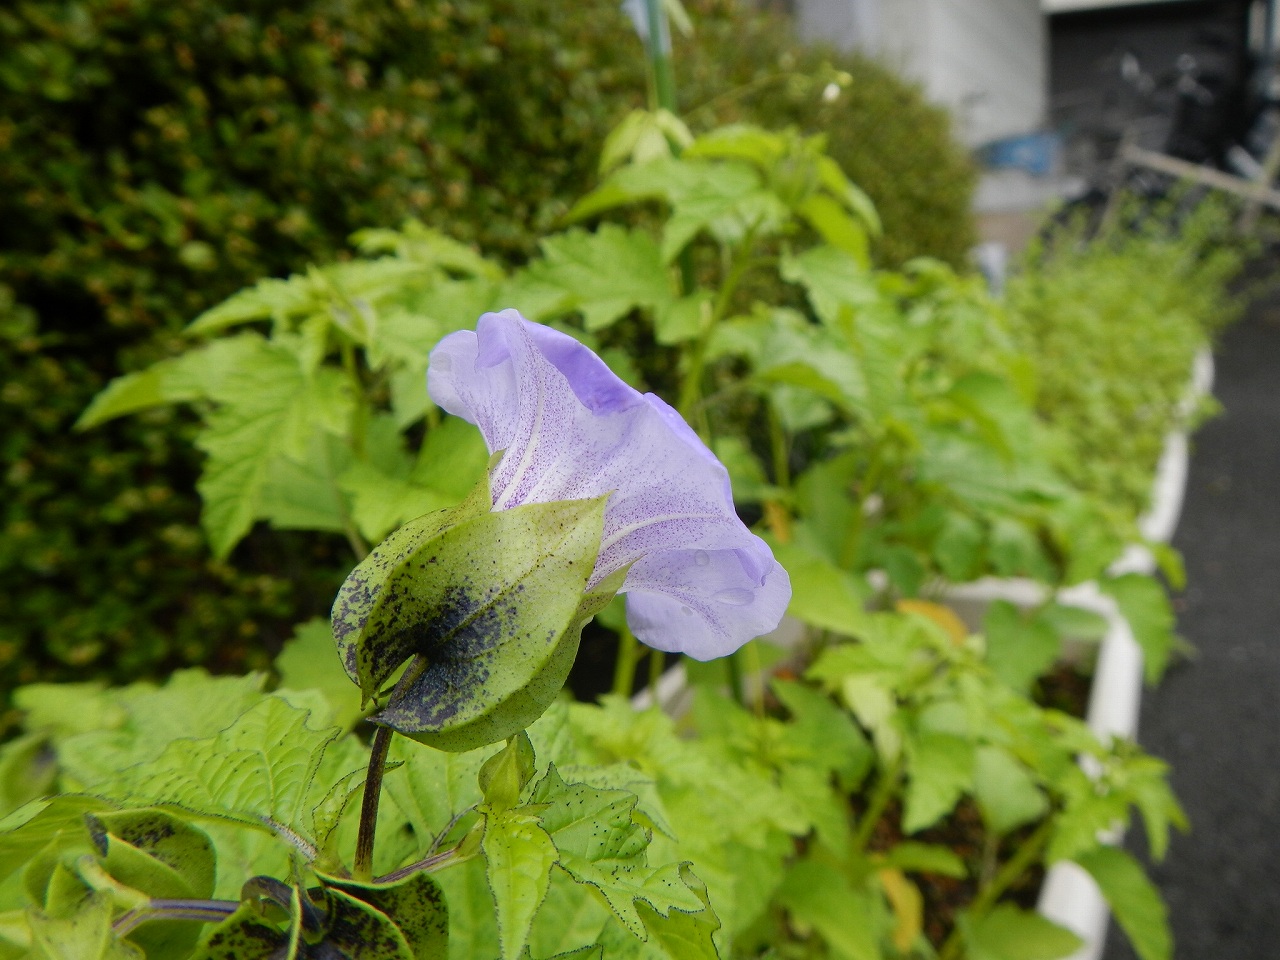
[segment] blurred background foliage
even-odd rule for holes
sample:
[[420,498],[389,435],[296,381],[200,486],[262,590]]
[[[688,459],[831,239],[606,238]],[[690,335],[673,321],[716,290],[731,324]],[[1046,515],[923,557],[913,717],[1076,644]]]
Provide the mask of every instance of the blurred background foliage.
[[[249,536],[226,563],[213,561],[199,528],[192,415],[167,407],[69,439],[72,422],[109,379],[180,351],[184,323],[246,284],[347,256],[352,231],[417,218],[511,265],[520,264],[594,181],[600,146],[611,127],[645,99],[642,46],[614,0],[423,2],[368,0],[309,0],[282,6],[262,0],[30,0],[0,10],[0,431],[4,492],[0,555],[7,614],[0,626],[0,686],[94,674],[117,681],[194,662],[227,669],[264,664],[298,621],[325,611],[349,561],[345,543],[321,533]],[[831,152],[878,204],[887,229],[878,257],[890,266],[922,253],[959,263],[973,236],[968,207],[974,177],[965,154],[950,140],[945,113],[926,105],[918,90],[873,63],[799,48],[780,19],[722,0],[690,2],[696,29],[676,50],[682,105],[697,130],[735,119],[829,133]]]

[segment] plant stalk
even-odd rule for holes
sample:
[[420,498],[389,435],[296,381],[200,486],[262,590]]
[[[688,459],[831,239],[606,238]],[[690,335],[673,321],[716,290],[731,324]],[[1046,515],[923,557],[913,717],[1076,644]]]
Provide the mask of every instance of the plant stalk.
[[789,452],[782,420],[774,403],[770,401],[766,403],[774,480],[775,485],[785,491],[789,491],[791,487]]
[[728,312],[731,299],[743,277],[752,264],[749,252],[755,236],[755,229],[751,228],[744,236],[736,252],[737,256],[717,294],[710,318],[694,344],[679,397],[677,409],[686,420],[690,420],[699,402],[701,391],[701,381],[705,366],[705,355],[715,328]]
[[649,34],[646,46],[652,71],[654,101],[657,107],[675,114],[676,110],[674,75],[672,66],[668,23],[661,7],[661,0],[645,0],[647,25]]
[[900,777],[903,762],[901,752],[878,779],[867,808],[858,824],[852,841],[854,854],[861,854],[865,852],[875,827],[896,791]]
[[628,625],[624,623],[618,638],[617,653],[612,690],[613,694],[626,698],[631,696],[634,686],[636,669],[638,661],[638,642]]
[[[371,747],[371,752],[362,800],[360,820],[353,869],[354,878],[361,881],[371,881],[375,837],[382,782],[393,729],[378,724]],[[393,701],[418,679],[427,668],[428,662],[425,656],[418,654],[411,661],[393,688],[387,702]]]
[[382,783],[392,732],[390,727],[378,726],[374,736],[364,791],[353,871],[356,880],[367,881],[372,879],[372,867],[376,827]]
[[[966,911],[973,919],[979,919],[989,911],[1006,891],[1035,861],[1042,853],[1052,833],[1054,822],[1053,818],[1047,816],[1026,840],[1020,844],[1012,857],[1002,866],[993,879],[982,887]],[[938,960],[958,960],[962,953],[962,934],[958,925],[951,932],[938,954]]]
[[218,922],[233,914],[240,906],[240,901],[212,900],[161,899],[157,898],[150,901],[147,905],[130,910],[120,916],[112,925],[114,933],[121,937],[126,936],[135,929],[145,923],[158,920],[188,920],[200,922]]

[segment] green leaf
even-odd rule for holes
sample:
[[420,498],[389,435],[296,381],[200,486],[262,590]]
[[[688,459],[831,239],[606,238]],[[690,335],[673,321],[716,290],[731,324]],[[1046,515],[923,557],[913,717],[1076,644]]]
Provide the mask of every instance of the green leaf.
[[174,741],[152,762],[120,772],[115,778],[94,788],[106,796],[159,805],[171,805],[201,815],[229,820],[263,829],[275,823],[294,831],[310,830],[309,812],[329,785],[313,783],[327,747],[338,737],[337,729],[315,730],[309,726],[310,713],[272,696],[252,708],[216,737],[203,740]]
[[702,909],[686,911],[672,907],[664,914],[645,901],[637,901],[637,909],[645,928],[653,941],[657,943],[672,960],[718,960],[719,955],[712,938],[720,923],[711,907],[705,885],[701,883],[687,864],[680,864],[680,879],[700,900]]
[[449,526],[452,515],[430,515],[408,524],[371,553],[346,580],[335,603],[332,627],[349,676],[359,683],[365,699],[372,698],[404,661],[421,656],[418,676],[377,714],[375,720],[442,749],[465,750],[507,737],[539,717],[560,690],[577,648],[575,617],[600,544],[604,498],[533,505],[470,516]]
[[764,187],[760,173],[749,164],[735,161],[724,162],[686,161],[674,158],[659,158],[643,164],[620,168],[573,208],[569,218],[579,220],[617,206],[648,199],[662,199],[672,206],[672,212],[664,229],[661,247],[662,263],[671,263],[679,252],[701,231],[706,230],[721,244],[735,244],[751,229],[766,233],[788,219],[788,211],[779,199]]
[[788,254],[782,259],[781,272],[784,279],[802,285],[819,317],[829,324],[838,323],[843,310],[875,303],[879,297],[873,276],[869,270],[846,252],[828,244],[811,248],[796,256]]
[[839,200],[862,221],[865,228],[873,235],[879,235],[883,228],[873,202],[865,192],[850,181],[835,160],[828,156],[819,156],[817,160],[820,181],[825,189]]
[[636,307],[655,310],[668,308],[676,299],[673,283],[655,242],[645,231],[630,231],[614,224],[604,224],[593,234],[577,228],[541,241],[542,259],[531,262],[525,270],[527,281],[562,291],[562,309],[582,312],[587,331],[603,329]]
[[487,808],[498,811],[515,807],[524,788],[533,777],[536,761],[532,745],[526,732],[521,730],[508,739],[506,746],[487,760],[479,770],[478,780]]
[[215,874],[215,853],[207,835],[192,825],[162,810],[133,809],[85,815],[90,831],[103,853],[103,864],[111,875],[123,883],[156,897],[182,897],[207,898],[213,895]]
[[315,618],[295,627],[294,636],[287,640],[274,663],[282,687],[298,690],[319,690],[333,707],[333,723],[347,731],[361,715],[358,690],[346,674],[334,643],[329,623],[326,619]]
[[823,193],[809,194],[797,208],[797,212],[822,236],[827,243],[852,257],[856,263],[865,268],[870,266],[869,239],[863,226],[846,212],[842,205]]
[[769,483],[763,467],[744,438],[733,436],[723,436],[713,439],[713,451],[729,473],[735,503],[757,503],[763,500],[780,497],[782,491]]
[[39,733],[28,733],[0,746],[0,817],[6,816],[29,801],[53,793],[59,771],[55,765],[49,762],[47,737]]
[[661,914],[674,910],[697,912],[704,906],[696,894],[681,878],[680,865],[672,863],[659,867],[649,867],[628,857],[622,860],[610,858],[590,861],[574,858],[562,858],[561,865],[577,882],[595,887],[608,903],[613,912],[634,935],[644,938],[644,926],[638,907],[642,902]]
[[86,814],[98,814],[116,809],[116,804],[99,797],[66,794],[47,800],[34,801],[0,821],[0,881],[30,861],[43,850],[58,852],[80,848],[89,850],[84,818]]
[[1140,755],[1127,757],[1123,776],[1124,784],[1143,818],[1148,847],[1152,859],[1158,862],[1163,858],[1167,850],[1169,830],[1171,826],[1186,830],[1189,825],[1186,815],[1173,792],[1168,780],[1169,766],[1156,758]]
[[1177,641],[1174,631],[1175,619],[1165,588],[1155,579],[1146,575],[1134,573],[1116,577],[1104,578],[1098,583],[1102,591],[1113,598],[1132,629],[1134,637],[1142,651],[1145,679],[1148,684],[1155,684],[1163,674]]
[[984,745],[977,748],[974,755],[973,788],[974,796],[988,828],[998,835],[1004,835],[1018,827],[1036,820],[1048,811],[1048,800],[1024,766],[1002,748]]
[[[204,899],[213,895],[215,883],[215,856],[213,846],[208,836],[188,823],[163,811],[154,810],[130,810],[86,816],[89,831],[100,854],[101,865],[114,881],[154,898],[171,899]],[[182,921],[161,921],[145,924],[129,937],[150,956],[184,956],[195,943],[200,930],[194,924]]]
[[436,878],[444,892],[449,911],[449,960],[471,960],[478,957],[493,958],[499,956],[500,948],[497,938],[493,895],[486,878],[486,865],[483,857],[476,857],[438,873]]
[[881,855],[876,863],[910,872],[930,873],[953,878],[963,878],[969,873],[965,863],[957,853],[949,847],[910,841],[897,842]]
[[124,687],[96,689],[91,685],[36,684],[21,688],[14,695],[15,705],[26,712],[28,729],[48,734],[55,743],[63,789],[83,789],[114,776],[123,769],[157,756],[172,739],[192,737],[202,738],[214,735],[263,698],[264,673],[252,673],[237,677],[210,677],[203,669],[175,671],[161,688],[144,681]]
[[710,291],[700,289],[680,298],[656,304],[654,317],[655,339],[662,345],[676,345],[696,339],[710,322],[713,298]]
[[792,757],[834,773],[846,790],[856,789],[874,764],[874,751],[864,735],[845,710],[841,709],[827,696],[800,682],[777,680],[770,685],[773,693],[792,715],[782,734],[783,741],[793,752]]
[[201,941],[190,960],[297,960],[297,939],[291,943],[290,935],[262,918],[257,907],[246,903],[241,905],[230,917],[204,931]]
[[[449,919],[443,891],[429,873],[419,872],[394,884],[365,883],[327,876],[323,877],[326,889],[341,892],[373,908],[392,922],[406,943],[413,960],[445,960],[448,954]],[[364,954],[359,951],[360,941],[353,943],[355,954],[363,960]]]
[[352,458],[350,448],[337,437],[317,432],[306,440],[306,448],[301,458],[295,459],[281,455],[269,457],[262,465],[261,482],[255,500],[255,519],[267,522],[277,530],[309,530],[343,534],[349,527],[347,498],[334,479],[345,473]]
[[553,763],[533,789],[529,803],[546,807],[540,813],[541,821],[562,854],[591,861],[607,858],[638,856],[648,843],[648,838],[633,816],[639,798],[627,790],[603,788],[584,783],[565,783]]
[[446,416],[425,437],[411,477],[413,483],[450,498],[451,504],[461,502],[483,477],[490,457],[480,434],[473,425],[458,417]]
[[627,791],[599,789],[586,784],[566,784],[553,766],[535,786],[529,802],[546,806],[541,813],[542,824],[552,838],[559,853],[561,867],[578,882],[597,888],[615,914],[635,936],[645,938],[643,923],[635,905],[642,900],[663,915],[673,908],[695,913],[704,907],[696,893],[682,881],[677,863],[655,868],[648,866],[644,855],[650,838],[632,816],[638,799]]
[[478,775],[489,751],[450,752],[435,750],[403,737],[393,737],[388,760],[403,764],[394,774],[385,779],[383,789],[407,819],[417,841],[416,851],[448,826],[454,817],[478,804],[482,799],[478,784]]
[[1037,913],[1020,909],[1008,904],[999,904],[975,921],[965,914],[960,915],[959,924],[964,932],[967,955],[971,960],[1057,960],[1073,953],[1084,944],[1079,937]]
[[903,831],[913,833],[931,825],[952,810],[962,794],[972,788],[974,764],[973,744],[968,739],[951,734],[926,732],[906,740],[909,780],[905,793]]
[[[311,269],[283,280],[266,279],[240,292],[197,317],[187,328],[187,334],[209,336],[236,325],[259,320],[288,320],[307,315],[327,313],[332,306],[348,310],[352,302],[370,301],[400,286],[408,279],[422,272],[422,264],[397,258],[384,258],[377,260],[357,260]],[[353,325],[344,324],[351,333]]]
[[1024,612],[1008,601],[995,601],[988,607],[983,623],[987,646],[987,659],[994,673],[1017,692],[1027,693],[1035,681],[1046,674],[1062,653],[1062,645],[1058,632],[1036,611]]
[[1141,960],[1171,960],[1173,943],[1168,923],[1167,911],[1158,891],[1147,877],[1139,864],[1125,851],[1111,847],[1100,847],[1074,858],[1094,879]]
[[791,577],[793,592],[788,611],[792,616],[820,629],[827,629],[846,636],[856,634],[867,617],[863,608],[866,590],[852,573],[841,569],[827,559],[793,543],[775,546],[775,557]]
[[582,948],[582,944],[593,944],[607,925],[618,926],[612,914],[591,888],[577,883],[564,871],[556,870],[551,873],[551,883],[546,897],[534,920],[530,941],[530,955],[538,957],[558,956]]
[[942,527],[934,541],[932,551],[942,573],[953,582],[964,582],[974,579],[980,572],[984,534],[981,524],[965,514],[949,510],[946,514]]
[[363,255],[392,254],[421,266],[430,266],[445,269],[451,273],[492,278],[501,276],[501,268],[480,256],[475,250],[440,231],[415,220],[407,220],[398,231],[379,228],[367,228],[355,232],[350,238]]
[[503,960],[516,960],[526,946],[534,917],[547,893],[551,869],[559,859],[556,846],[535,817],[517,810],[487,810],[482,847],[487,864],[487,875],[497,911],[499,938]]
[[626,762],[605,765],[597,764],[580,765],[556,764],[559,774],[569,783],[585,785],[607,791],[620,791],[634,797],[636,804],[631,817],[644,828],[656,831],[670,838],[676,838],[675,831],[669,820],[661,795],[654,778]]
[[309,375],[303,368],[300,355],[287,347],[265,343],[225,377],[211,397],[220,404],[207,417],[205,430],[197,437],[197,446],[209,456],[197,487],[204,501],[202,521],[217,557],[224,558],[262,514],[261,497],[274,460],[279,456],[304,463],[316,432],[344,435],[354,408],[348,380],[337,368],[324,367]]
[[598,168],[601,175],[627,163],[642,164],[657,159],[674,156],[673,144],[686,147],[693,139],[684,123],[668,111],[633,110],[608,135],[602,148]]
[[143,370],[113,379],[94,399],[74,425],[77,430],[89,429],[111,419],[153,407],[206,399],[238,368],[246,363],[252,363],[265,342],[256,334],[218,340],[196,348],[176,357],[162,360]]
[[880,926],[877,922],[872,896],[867,890],[855,888],[844,874],[828,864],[806,859],[794,864],[778,894],[778,901],[800,922],[815,929],[827,943],[833,955],[841,960],[882,960],[880,945]]
[[[403,932],[393,920],[375,906],[335,886],[326,886],[323,891],[328,907],[322,944],[335,951],[339,957],[363,960],[415,960],[415,954]],[[447,951],[437,950],[436,957],[442,956]]]
[[93,892],[84,897],[73,910],[59,916],[52,916],[33,908],[27,913],[32,934],[33,958],[40,960],[142,960],[143,954],[138,948],[116,938],[112,930],[113,906],[110,895],[105,892]]

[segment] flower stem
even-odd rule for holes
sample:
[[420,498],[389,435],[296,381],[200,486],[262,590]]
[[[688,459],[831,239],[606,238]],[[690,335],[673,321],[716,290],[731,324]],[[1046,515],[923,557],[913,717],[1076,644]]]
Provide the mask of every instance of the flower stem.
[[893,796],[897,788],[902,768],[902,758],[900,754],[881,775],[876,784],[868,806],[857,826],[853,840],[853,849],[857,854],[865,851],[875,827]]
[[687,420],[691,419],[701,395],[701,383],[705,365],[706,353],[716,327],[728,312],[732,297],[743,277],[752,264],[750,252],[755,236],[755,228],[747,231],[735,252],[734,260],[717,294],[710,317],[694,344],[689,356],[689,363],[681,389],[677,407],[678,412]]
[[789,491],[791,487],[789,452],[785,431],[776,404],[770,401],[767,405],[768,424],[775,486],[785,491]]
[[614,694],[623,697],[630,697],[634,687],[635,675],[638,659],[638,642],[629,627],[624,623],[618,637],[617,653],[612,690]]
[[388,884],[397,882],[419,872],[432,870],[453,863],[458,857],[458,848],[450,849],[432,854],[422,859],[377,878],[375,882],[381,884]]
[[742,663],[740,657],[740,651],[735,651],[725,658],[725,662],[731,694],[734,702],[741,707],[745,705]]
[[353,872],[356,879],[366,881],[372,879],[372,866],[377,819],[380,800],[381,788],[392,731],[391,727],[379,726],[375,732],[364,790]]
[[[371,746],[371,753],[364,788],[353,870],[356,880],[367,881],[371,879],[376,828],[382,782],[393,729],[386,726],[378,725]],[[427,670],[428,662],[425,656],[418,654],[410,662],[388,696],[388,702],[395,700]]]
[[188,920],[202,922],[219,922],[234,913],[240,906],[239,901],[186,899],[157,899],[150,900],[146,905],[128,911],[113,922],[113,932],[122,938],[146,922],[157,920]]
[[[986,914],[1013,883],[1026,872],[1042,853],[1053,831],[1055,820],[1051,817],[1046,817],[1026,840],[1021,843],[1012,857],[1007,861],[990,881],[981,888],[966,912],[972,919],[979,919]],[[939,960],[957,960],[962,954],[962,934],[958,925],[951,932],[938,954]]]

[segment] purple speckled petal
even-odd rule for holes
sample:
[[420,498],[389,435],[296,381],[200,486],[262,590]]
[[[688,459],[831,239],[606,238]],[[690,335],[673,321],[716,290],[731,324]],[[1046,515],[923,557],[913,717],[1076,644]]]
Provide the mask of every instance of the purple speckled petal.
[[[569,336],[523,319],[515,310],[482,316],[475,330],[450,334],[432,352],[428,374],[430,395],[443,409],[478,425],[490,451],[506,451],[491,477],[495,510],[523,504],[609,495],[601,549],[590,585],[631,563],[622,591],[640,598],[636,616],[669,626],[653,606],[658,593],[669,595],[677,610],[689,607],[704,626],[681,634],[703,657],[722,655],[777,624],[781,609],[770,624],[762,611],[773,608],[779,588],[789,594],[786,577],[763,542],[749,533],[734,512],[727,472],[678,414],[656,396],[642,395],[619,380],[595,354]],[[661,649],[686,649],[681,640],[657,636],[657,627],[645,627],[642,639]],[[731,587],[719,559],[705,571],[689,557],[735,557],[726,567],[739,570]],[[735,589],[750,602],[721,602]]]
[[701,661],[725,655],[777,627],[791,598],[789,576],[763,543],[749,534],[751,542],[737,549],[715,551],[687,550],[650,554],[631,567],[626,580],[628,623],[639,640],[658,650],[681,652]]

